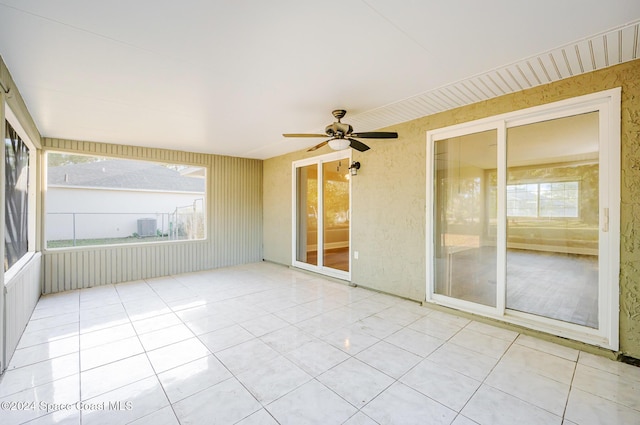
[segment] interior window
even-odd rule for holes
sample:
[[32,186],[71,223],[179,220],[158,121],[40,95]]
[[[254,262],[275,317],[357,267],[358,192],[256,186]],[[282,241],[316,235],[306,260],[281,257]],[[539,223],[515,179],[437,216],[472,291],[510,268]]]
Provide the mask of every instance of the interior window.
[[574,218],[578,217],[579,198],[579,182],[575,181],[568,182],[553,182],[539,183],[511,184],[506,186],[507,216],[512,217],[568,218]]

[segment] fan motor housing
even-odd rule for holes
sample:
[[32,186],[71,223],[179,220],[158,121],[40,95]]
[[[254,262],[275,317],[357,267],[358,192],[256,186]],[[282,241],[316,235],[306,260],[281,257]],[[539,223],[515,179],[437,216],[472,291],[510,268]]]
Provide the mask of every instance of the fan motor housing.
[[338,135],[346,136],[352,133],[353,129],[351,125],[344,123],[336,122],[329,125],[324,129],[327,135],[332,137]]

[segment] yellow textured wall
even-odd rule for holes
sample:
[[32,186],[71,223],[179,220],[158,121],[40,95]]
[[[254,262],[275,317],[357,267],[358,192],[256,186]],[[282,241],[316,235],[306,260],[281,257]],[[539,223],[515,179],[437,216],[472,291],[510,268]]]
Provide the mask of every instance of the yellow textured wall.
[[[353,159],[361,162],[362,168],[353,180],[352,211],[352,249],[359,251],[359,259],[352,261],[352,281],[358,284],[417,300],[424,300],[426,292],[425,243],[425,226],[426,220],[425,187],[426,131],[622,86],[621,243],[621,287],[620,338],[621,352],[640,359],[640,59],[624,64],[448,111],[428,116],[385,129],[399,132],[399,140],[368,140],[372,149],[364,153],[354,152]],[[265,259],[285,264],[291,264],[291,161],[329,152],[327,147],[312,154],[302,151],[266,160],[264,166],[264,249]]]
[[[263,181],[263,197],[264,207],[263,218],[265,226],[263,224],[263,241],[264,259],[281,264],[290,265],[292,256],[291,248],[292,242],[292,162],[298,160],[318,155],[318,151],[311,153],[302,151],[276,157],[265,161],[263,165],[264,175],[268,179]],[[328,149],[319,151],[323,154],[330,152]]]

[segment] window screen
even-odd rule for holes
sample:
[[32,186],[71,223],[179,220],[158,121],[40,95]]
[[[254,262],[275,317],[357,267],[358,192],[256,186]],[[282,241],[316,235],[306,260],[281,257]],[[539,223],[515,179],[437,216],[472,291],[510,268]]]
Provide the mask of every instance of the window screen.
[[5,245],[4,270],[6,271],[22,257],[28,250],[28,213],[29,151],[26,145],[10,124],[6,121],[5,148]]

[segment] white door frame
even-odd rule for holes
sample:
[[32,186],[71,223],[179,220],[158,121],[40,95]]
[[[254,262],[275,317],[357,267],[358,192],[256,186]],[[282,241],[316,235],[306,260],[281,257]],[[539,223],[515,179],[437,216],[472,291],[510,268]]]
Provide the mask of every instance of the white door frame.
[[[427,132],[426,179],[427,199],[426,224],[426,256],[427,282],[426,301],[490,317],[529,328],[615,350],[619,350],[620,195],[620,111],[621,89],[617,88],[600,92],[435,130]],[[599,267],[598,330],[561,321],[507,309],[505,276],[506,264],[506,202],[505,198],[506,172],[506,129],[512,127],[594,111],[599,111],[599,133],[600,147],[599,158],[600,180],[599,195],[600,209]],[[498,252],[497,299],[495,308],[481,305],[435,293],[434,246],[434,151],[435,141],[490,129],[497,129],[498,183],[498,227],[497,244]]]
[[[332,152],[314,157],[292,162],[292,265],[299,268],[323,274],[332,277],[347,281],[351,281],[351,249],[352,245],[351,240],[351,204],[352,200],[351,191],[352,187],[350,179],[349,183],[349,272],[322,266],[322,252],[324,244],[323,237],[323,202],[323,191],[322,187],[323,179],[323,163],[344,159],[350,165],[352,160],[351,149]],[[317,234],[318,258],[318,265],[314,265],[302,262],[297,260],[297,219],[298,215],[297,206],[297,177],[296,168],[314,164],[318,164],[318,230]]]

